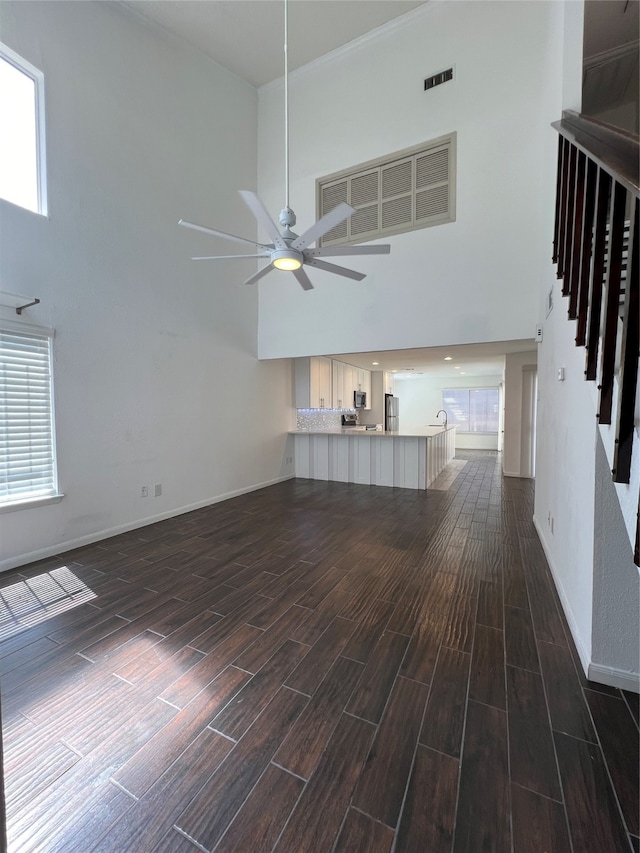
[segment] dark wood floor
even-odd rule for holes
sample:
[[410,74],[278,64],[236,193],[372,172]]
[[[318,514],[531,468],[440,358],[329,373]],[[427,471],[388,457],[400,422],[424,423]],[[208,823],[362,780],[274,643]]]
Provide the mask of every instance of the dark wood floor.
[[485,852],[613,853],[638,849],[638,698],[584,680],[531,519],[532,483],[501,477],[496,454],[466,452],[467,464],[447,491],[418,491],[294,480],[83,548],[0,577],[2,698],[9,851],[85,851],[194,853],[199,850],[294,853]]

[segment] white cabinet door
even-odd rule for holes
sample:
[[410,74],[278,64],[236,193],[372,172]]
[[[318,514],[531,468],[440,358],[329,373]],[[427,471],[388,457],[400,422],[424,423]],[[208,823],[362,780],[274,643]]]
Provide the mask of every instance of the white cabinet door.
[[310,401],[309,408],[332,408],[332,368],[331,359],[323,357],[311,357],[309,360],[309,384],[310,390],[309,399]]
[[371,371],[367,370],[364,370],[363,380],[362,385],[362,389],[366,394],[366,404],[365,409],[370,410],[371,408],[372,400],[371,396],[372,392],[372,382]]
[[343,387],[344,391],[344,395],[343,399],[345,404],[345,408],[354,409],[354,392],[357,387],[357,373],[356,368],[348,364],[344,364],[344,382]]
[[345,364],[333,359],[332,366],[332,394],[333,408],[341,409],[348,407],[344,393]]

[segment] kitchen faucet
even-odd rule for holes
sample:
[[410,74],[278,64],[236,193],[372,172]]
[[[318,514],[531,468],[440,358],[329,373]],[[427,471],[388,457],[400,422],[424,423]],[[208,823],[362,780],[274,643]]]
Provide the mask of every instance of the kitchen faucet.
[[444,418],[443,429],[447,429],[448,418],[447,417],[447,413],[445,410],[441,409],[436,414],[436,420],[442,412],[443,415],[444,413]]

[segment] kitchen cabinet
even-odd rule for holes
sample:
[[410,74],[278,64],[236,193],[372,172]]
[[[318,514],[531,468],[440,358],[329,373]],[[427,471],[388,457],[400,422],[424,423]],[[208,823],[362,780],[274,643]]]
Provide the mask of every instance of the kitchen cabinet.
[[296,358],[295,367],[295,395],[297,408],[332,408],[332,360],[325,357]]
[[366,393],[366,404],[365,409],[371,409],[371,371],[360,368],[352,368],[355,372],[355,379],[356,381],[355,390],[361,391]]
[[332,406],[337,409],[350,408],[352,404],[349,393],[349,385],[345,383],[345,370],[348,366],[342,362],[333,359],[332,366]]

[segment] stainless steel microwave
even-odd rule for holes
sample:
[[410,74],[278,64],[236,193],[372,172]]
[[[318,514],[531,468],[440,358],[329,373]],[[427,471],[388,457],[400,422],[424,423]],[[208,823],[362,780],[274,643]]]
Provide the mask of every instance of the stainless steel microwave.
[[354,393],[354,408],[366,408],[366,392],[359,391],[355,390]]

